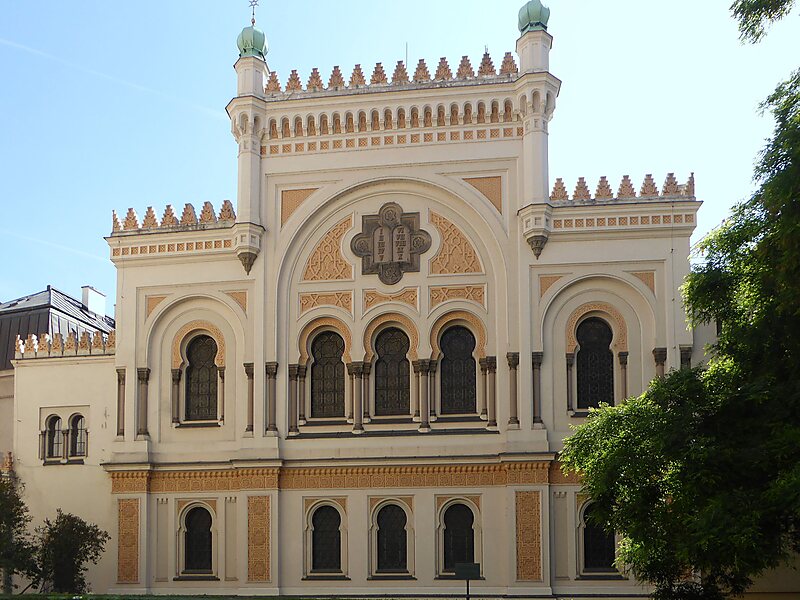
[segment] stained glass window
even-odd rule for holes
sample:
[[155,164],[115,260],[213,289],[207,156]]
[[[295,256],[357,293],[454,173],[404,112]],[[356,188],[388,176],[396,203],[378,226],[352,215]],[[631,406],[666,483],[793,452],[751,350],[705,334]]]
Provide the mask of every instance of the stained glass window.
[[378,572],[407,572],[407,537],[406,526],[407,518],[404,510],[396,505],[387,505],[380,510],[377,517],[377,568]]
[[341,534],[340,530],[341,518],[337,510],[330,506],[322,506],[315,511],[312,517],[312,571],[319,572],[341,572]]
[[584,512],[583,548],[584,556],[584,570],[601,572],[616,571],[614,565],[616,544],[614,534],[606,532],[592,517],[594,505],[590,505]]
[[476,344],[475,338],[468,328],[461,326],[456,326],[448,329],[442,334],[440,345],[443,355],[441,361],[441,406],[442,414],[470,414],[476,412],[476,362],[473,356]]
[[474,563],[474,534],[473,530],[474,516],[471,509],[463,504],[454,504],[447,509],[444,515],[444,572],[454,572],[456,563]]
[[70,456],[75,457],[82,457],[86,455],[86,448],[87,434],[85,426],[85,418],[81,415],[75,415],[71,418],[70,425]]
[[311,352],[313,359],[311,370],[311,416],[315,418],[345,417],[345,366],[343,361],[344,347],[344,342],[339,334],[332,332],[323,332],[316,337],[312,343]]
[[195,507],[190,510],[185,518],[185,573],[212,573],[212,535],[211,531],[212,519],[210,513],[204,507]]
[[195,338],[190,342],[187,351],[185,409],[186,421],[217,420],[217,396],[218,374],[215,360],[217,353],[217,344],[211,337],[203,335]]
[[580,410],[599,406],[600,403],[614,404],[614,380],[613,353],[609,347],[613,338],[612,330],[606,322],[598,318],[589,318],[582,322],[577,329],[576,336],[579,347],[576,359],[577,367],[577,405]]
[[389,328],[380,333],[375,343],[377,358],[375,365],[375,416],[410,415],[410,364],[407,358],[410,345],[407,335],[402,331],[396,328]]

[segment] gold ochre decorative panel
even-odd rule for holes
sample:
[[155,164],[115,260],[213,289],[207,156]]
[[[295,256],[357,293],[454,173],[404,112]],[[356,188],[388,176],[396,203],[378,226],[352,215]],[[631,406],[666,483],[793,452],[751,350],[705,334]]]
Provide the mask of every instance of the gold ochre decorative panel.
[[345,258],[342,252],[342,241],[345,235],[353,226],[353,217],[350,215],[335,225],[318,243],[308,260],[304,270],[303,281],[353,280],[353,267]]
[[390,302],[398,302],[406,304],[418,311],[418,288],[405,288],[398,292],[393,294],[385,294],[374,289],[363,291],[363,299],[364,313],[378,305]]
[[457,226],[441,215],[431,212],[430,221],[438,230],[441,241],[438,253],[430,262],[430,272],[435,275],[477,273],[482,273],[482,267],[476,250],[468,238]]
[[270,496],[249,496],[248,501],[248,582],[266,582],[270,580]]
[[139,532],[140,510],[139,499],[118,499],[118,569],[117,582],[121,584],[134,584],[139,583]]
[[146,318],[150,316],[155,309],[161,302],[167,298],[167,296],[146,296]]
[[248,296],[247,291],[227,291],[223,292],[230,297],[239,304],[243,311],[247,312]]
[[472,186],[488,199],[502,215],[502,178],[498,176],[491,177],[465,178],[464,181]]
[[329,306],[341,308],[351,314],[353,310],[353,291],[333,291],[331,292],[325,292],[301,293],[299,297],[300,307],[300,316],[315,308],[323,306]]
[[474,302],[486,309],[486,301],[485,286],[481,285],[465,285],[463,286],[436,286],[430,288],[430,308],[431,310],[443,303],[452,300],[464,300]]
[[306,189],[283,190],[281,193],[281,225],[285,224],[291,216],[302,204],[306,200],[315,192],[320,188],[308,188]]
[[647,271],[645,272],[632,272],[631,274],[639,279],[655,294],[655,271]]
[[542,298],[552,286],[560,280],[564,276],[558,275],[540,275],[539,278],[540,298]]
[[517,581],[542,581],[542,566],[541,551],[542,537],[540,491],[517,491],[516,495],[516,538],[517,560]]

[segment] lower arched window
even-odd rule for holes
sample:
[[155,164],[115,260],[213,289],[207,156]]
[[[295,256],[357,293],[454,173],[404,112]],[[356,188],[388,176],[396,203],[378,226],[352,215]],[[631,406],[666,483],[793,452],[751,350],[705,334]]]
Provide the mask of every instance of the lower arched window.
[[475,338],[468,328],[461,326],[455,326],[446,330],[441,338],[440,345],[442,353],[441,366],[441,408],[442,414],[468,414],[476,412],[476,363],[473,355],[476,345]]
[[407,534],[406,530],[407,520],[406,513],[401,507],[394,504],[389,504],[380,509],[377,516],[377,573],[407,572],[408,568],[407,551]]
[[46,422],[45,442],[46,448],[46,458],[60,458],[62,455],[62,422],[60,417],[54,415],[48,418]]
[[474,538],[474,515],[471,509],[463,504],[453,504],[444,512],[443,553],[444,572],[454,573],[456,564],[463,563],[473,563],[475,557]]
[[87,433],[85,423],[85,418],[79,414],[71,416],[70,423],[70,451],[69,453],[71,457],[85,457],[87,452]]
[[316,418],[345,417],[345,366],[343,360],[345,345],[341,336],[333,332],[323,332],[314,339],[311,348],[313,363],[311,369],[311,417]]
[[410,346],[408,336],[398,328],[390,328],[381,332],[378,336],[375,343],[377,358],[375,365],[375,416],[409,415],[410,410],[410,365],[407,356]]
[[579,347],[576,359],[577,375],[577,408],[582,409],[597,407],[602,403],[614,405],[614,376],[613,353],[610,348],[613,336],[612,330],[606,322],[596,317],[585,319],[578,327],[576,337]]
[[312,549],[311,553],[312,563],[312,572],[323,573],[336,573],[341,572],[341,516],[333,506],[325,505],[316,509],[312,517]]
[[217,351],[217,344],[210,336],[200,335],[191,340],[187,347],[186,354],[187,359],[185,397],[185,417],[187,421],[208,421],[217,419],[217,396],[218,372],[215,362]]
[[185,528],[184,551],[185,559],[184,572],[188,574],[207,574],[212,573],[212,518],[210,513],[206,508],[198,506],[189,510],[185,517]]
[[614,534],[606,531],[595,519],[595,505],[586,506],[583,516],[583,566],[585,572],[615,572],[616,568],[614,567],[616,544]]

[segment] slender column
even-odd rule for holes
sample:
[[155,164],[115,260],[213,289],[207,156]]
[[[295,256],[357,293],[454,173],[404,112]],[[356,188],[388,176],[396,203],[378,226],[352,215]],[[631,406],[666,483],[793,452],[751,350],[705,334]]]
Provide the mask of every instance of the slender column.
[[64,463],[68,462],[68,460],[71,454],[71,450],[69,442],[70,433],[70,429],[69,428],[61,430],[62,441],[61,446],[62,450],[61,455],[61,462]]
[[124,437],[125,421],[125,399],[126,377],[126,371],[123,367],[116,370],[117,374],[117,436]]
[[653,352],[656,368],[656,373],[658,377],[663,377],[665,373],[665,364],[667,357],[667,348],[655,348]]
[[219,420],[224,422],[225,416],[225,367],[218,367],[219,385]]
[[244,365],[243,364],[247,379],[247,419],[246,432],[253,432],[254,412],[254,363],[246,363]]
[[420,422],[420,406],[419,402],[420,398],[420,361],[417,360],[412,362],[413,373],[411,385],[411,414],[414,422]]
[[306,425],[306,381],[305,381],[307,370],[307,365],[298,365],[298,421],[299,425]]
[[480,418],[484,420],[488,419],[486,398],[487,384],[488,365],[486,357],[479,360],[481,375],[478,385],[478,410]]
[[518,380],[519,353],[507,353],[507,359],[509,370],[509,426],[519,426],[518,409]]
[[352,371],[352,363],[347,365],[348,380],[348,384],[346,392],[346,410],[347,422],[351,424],[354,422],[353,410],[354,398],[354,374]]
[[171,372],[172,379],[171,394],[172,423],[176,424],[180,422],[180,383],[182,375],[182,369],[172,369]]
[[371,420],[371,403],[370,399],[371,391],[370,381],[371,363],[367,362],[362,362],[363,378],[363,393],[362,397],[363,413],[363,423],[369,423]]
[[621,386],[621,402],[628,398],[628,394],[627,369],[629,352],[620,352],[618,356],[620,366]]
[[137,368],[138,386],[138,412],[137,435],[148,436],[148,425],[147,421],[148,409],[148,388],[150,372],[150,368]]
[[437,360],[430,360],[428,369],[430,386],[429,400],[430,412],[430,420],[433,422],[437,421],[441,411],[439,390],[436,384],[436,379],[437,369],[439,361]]
[[430,427],[429,391],[430,390],[428,374],[430,361],[426,360],[419,360],[419,365],[421,378],[420,385],[420,423],[419,432],[430,432]]
[[276,381],[278,366],[278,362],[270,362],[266,364],[266,372],[268,383],[267,411],[267,432],[277,433],[276,417],[277,411],[277,398],[276,389],[277,391]]
[[299,435],[298,422],[297,400],[298,364],[292,364],[288,366],[289,386],[289,435]]
[[487,388],[487,410],[488,418],[487,427],[492,428],[497,427],[496,410],[496,377],[497,361],[496,357],[487,357],[487,367],[488,371]]
[[363,422],[363,417],[364,413],[362,403],[363,381],[363,362],[354,362],[350,365],[354,380],[353,415],[353,433],[357,435],[364,433]]
[[681,369],[692,369],[692,359],[693,347],[690,345],[681,345],[680,347]]
[[567,353],[566,356],[567,382],[567,409],[570,413],[574,412],[573,387],[573,376],[572,374],[575,357],[575,353]]
[[541,394],[541,368],[543,357],[543,352],[534,352],[532,355],[533,379],[533,420],[534,428],[540,428],[543,424],[542,417]]

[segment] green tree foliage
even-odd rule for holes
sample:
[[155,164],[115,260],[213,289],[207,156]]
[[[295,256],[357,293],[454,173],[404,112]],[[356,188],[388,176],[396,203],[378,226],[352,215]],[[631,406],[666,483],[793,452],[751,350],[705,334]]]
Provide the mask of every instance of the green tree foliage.
[[[739,594],[750,586],[753,578],[800,552],[800,74],[799,70],[777,88],[761,108],[774,116],[776,127],[756,166],[757,191],[749,200],[735,207],[728,221],[699,244],[704,261],[694,267],[682,291],[691,323],[719,323],[719,336],[709,368],[674,372],[653,382],[645,394],[618,407],[602,407],[566,441],[562,459],[567,469],[582,474],[586,492],[598,505],[598,521],[622,535],[619,563],[630,566],[636,576],[655,585],[654,597],[662,600],[717,599]],[[794,0],[738,0],[732,7],[745,39],[758,41],[770,22],[787,14]]]
[[72,514],[64,513],[59,509],[55,521],[45,520],[44,525],[36,529],[38,540],[38,562],[40,570],[38,583],[42,591],[51,591],[57,593],[84,593],[88,591],[88,585],[85,578],[88,564],[96,564],[102,554],[106,543],[110,538],[108,533]]
[[0,477],[0,568],[3,580],[3,593],[11,594],[11,580],[14,575],[35,576],[34,549],[28,527],[31,520],[28,510],[21,498],[18,490],[11,479]]

